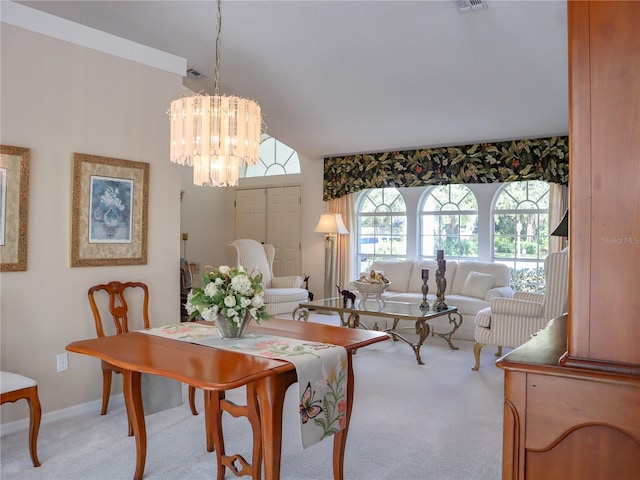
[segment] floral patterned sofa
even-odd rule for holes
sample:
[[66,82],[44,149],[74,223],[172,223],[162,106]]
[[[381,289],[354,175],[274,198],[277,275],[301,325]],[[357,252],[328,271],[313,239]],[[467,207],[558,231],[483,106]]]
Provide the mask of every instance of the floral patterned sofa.
[[[469,340],[474,340],[475,316],[481,310],[490,306],[491,299],[497,297],[513,298],[514,291],[509,285],[510,276],[508,267],[502,264],[471,261],[452,261],[448,260],[446,264],[447,269],[445,275],[447,282],[445,293],[445,302],[450,306],[456,306],[463,317],[462,325],[454,335],[454,338]],[[418,304],[422,302],[422,269],[429,269],[428,290],[428,300],[431,305],[436,298],[436,290],[435,273],[437,269],[437,261],[420,261],[407,260],[403,261],[374,261],[371,268],[377,272],[382,272],[390,281],[390,285],[382,297],[383,299]],[[451,330],[447,315],[428,322],[433,330],[444,333]]]

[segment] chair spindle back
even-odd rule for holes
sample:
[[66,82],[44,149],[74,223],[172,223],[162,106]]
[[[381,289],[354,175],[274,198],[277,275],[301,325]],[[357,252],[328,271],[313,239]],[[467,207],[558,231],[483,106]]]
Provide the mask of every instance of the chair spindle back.
[[144,328],[149,328],[150,324],[148,311],[149,299],[149,293],[147,285],[141,282],[123,282],[113,281],[106,284],[95,285],[89,289],[88,294],[89,303],[93,314],[98,337],[105,337],[103,322],[95,296],[96,292],[103,291],[107,293],[109,297],[109,308],[116,330],[116,334],[121,334],[129,331],[129,321],[128,317],[129,309],[125,296],[125,290],[128,288],[138,288],[142,289],[144,296],[142,310]]

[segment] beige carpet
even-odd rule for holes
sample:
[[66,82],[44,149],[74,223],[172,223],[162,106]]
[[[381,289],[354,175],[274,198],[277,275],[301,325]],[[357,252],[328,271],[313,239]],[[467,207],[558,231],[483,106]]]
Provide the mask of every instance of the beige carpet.
[[[473,372],[472,342],[454,341],[460,350],[452,352],[441,338],[429,338],[421,352],[426,365],[419,367],[409,346],[401,342],[386,341],[358,351],[354,361],[356,379],[354,408],[346,451],[345,479],[370,480],[423,479],[498,480],[501,476],[503,372],[494,366],[494,348],[485,347],[480,371]],[[113,398],[108,415],[101,418],[97,404],[95,411],[77,415],[73,418],[48,422],[45,414],[40,433],[38,449],[42,467],[32,468],[27,446],[27,431],[5,435],[1,441],[1,479],[58,480],[82,479],[131,480],[135,464],[135,447],[133,439],[126,436],[126,415],[120,395]],[[178,407],[147,416],[148,450],[144,479],[215,479],[215,454],[206,452],[202,415],[192,416],[186,403]],[[294,386],[288,392],[285,407],[282,471],[281,479],[320,480],[332,478],[332,441],[324,441],[305,450],[301,448]],[[238,452],[250,457],[250,430],[246,421],[224,414],[224,424],[227,452]],[[312,320],[324,323],[337,323],[337,316],[314,315]],[[242,403],[244,392],[236,389],[228,397]],[[235,478],[230,472],[225,478]]]

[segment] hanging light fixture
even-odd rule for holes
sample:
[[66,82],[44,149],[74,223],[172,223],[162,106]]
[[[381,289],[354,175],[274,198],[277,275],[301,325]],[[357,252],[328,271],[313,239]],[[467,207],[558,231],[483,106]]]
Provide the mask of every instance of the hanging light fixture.
[[172,102],[170,108],[171,132],[170,161],[182,165],[193,166],[194,185],[202,186],[234,186],[238,184],[239,168],[245,164],[254,165],[259,161],[259,152],[262,121],[260,106],[254,100],[233,96],[223,96],[219,93],[221,12],[221,0],[217,1],[217,22],[215,60],[214,96],[199,94],[178,99]]

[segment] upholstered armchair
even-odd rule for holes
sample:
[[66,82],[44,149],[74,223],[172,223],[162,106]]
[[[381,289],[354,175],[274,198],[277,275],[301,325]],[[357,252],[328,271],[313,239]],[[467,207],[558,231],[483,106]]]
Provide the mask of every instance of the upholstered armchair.
[[227,246],[227,257],[230,266],[242,266],[250,273],[255,269],[259,270],[262,275],[265,288],[264,298],[267,311],[270,316],[291,312],[301,303],[308,300],[308,291],[302,287],[303,280],[302,276],[274,277],[272,269],[275,256],[275,248],[271,245],[263,244],[251,239],[238,239]]
[[568,297],[568,251],[561,252],[549,254],[544,261],[545,281],[545,293],[515,292],[513,298],[493,298],[489,307],[479,311],[475,318],[475,343],[474,348],[475,364],[472,370],[478,370],[480,362],[480,354],[482,347],[486,344],[499,346],[497,356],[502,356],[502,347],[515,348],[523,344],[530,339],[531,335],[544,328],[550,320],[560,316],[567,311]]

